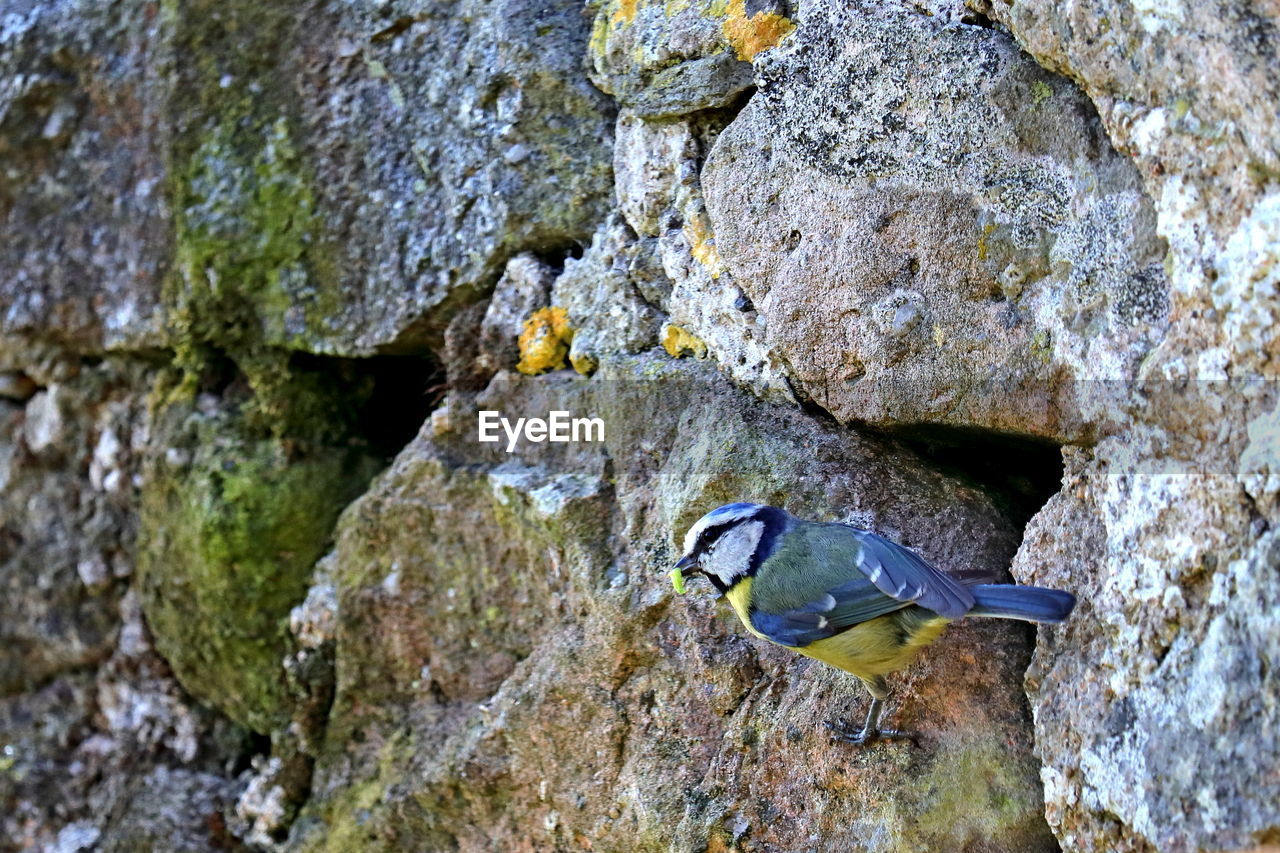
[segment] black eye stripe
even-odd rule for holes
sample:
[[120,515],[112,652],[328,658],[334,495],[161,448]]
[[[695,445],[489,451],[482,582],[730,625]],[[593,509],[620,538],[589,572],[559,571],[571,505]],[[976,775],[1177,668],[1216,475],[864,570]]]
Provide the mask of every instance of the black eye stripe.
[[700,534],[694,549],[700,553],[705,551],[713,545],[726,532],[738,522],[729,522],[714,526],[709,527]]

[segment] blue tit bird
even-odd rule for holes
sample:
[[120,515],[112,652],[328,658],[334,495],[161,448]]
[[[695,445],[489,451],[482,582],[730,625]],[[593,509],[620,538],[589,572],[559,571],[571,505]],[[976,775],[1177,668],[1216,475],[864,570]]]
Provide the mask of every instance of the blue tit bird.
[[1075,606],[1075,595],[1059,590],[1011,584],[965,584],[936,569],[911,550],[877,534],[847,524],[808,522],[772,506],[734,502],[711,511],[694,524],[684,539],[684,553],[670,574],[681,592],[686,575],[704,575],[727,600],[750,633],[853,674],[859,678],[873,698],[862,730],[828,723],[842,739],[860,745],[882,738],[911,738],[910,734],[878,727],[882,704],[888,694],[885,676],[906,667],[917,653],[937,638],[949,622],[971,615],[1053,624],[1064,621]]

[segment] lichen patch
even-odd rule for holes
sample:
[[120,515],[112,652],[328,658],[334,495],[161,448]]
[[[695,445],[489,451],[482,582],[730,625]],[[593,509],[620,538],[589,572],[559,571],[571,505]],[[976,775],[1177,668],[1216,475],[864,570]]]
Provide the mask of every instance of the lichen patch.
[[760,11],[748,16],[745,7],[745,0],[730,0],[727,9],[727,16],[721,29],[740,60],[750,61],[758,54],[777,45],[781,40],[795,29],[794,23],[783,15],[773,12]]
[[709,219],[704,210],[691,215],[683,230],[690,247],[693,258],[706,268],[712,278],[718,278],[725,269],[717,249],[713,230]]
[[521,357],[516,370],[527,375],[536,375],[564,367],[573,338],[573,331],[569,324],[567,312],[563,307],[553,306],[537,310],[525,321],[523,330],[518,338],[518,346]]
[[704,358],[708,351],[706,343],[700,338],[680,326],[668,323],[663,329],[662,338],[662,345],[668,354],[674,358],[678,358],[688,355],[693,355],[698,358]]

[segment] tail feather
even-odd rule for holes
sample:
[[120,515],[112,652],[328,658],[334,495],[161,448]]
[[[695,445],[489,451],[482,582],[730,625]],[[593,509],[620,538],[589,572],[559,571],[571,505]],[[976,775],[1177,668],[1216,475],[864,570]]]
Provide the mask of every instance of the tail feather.
[[1063,591],[1039,587],[1008,584],[983,584],[968,587],[975,600],[975,605],[966,615],[1020,620],[1041,623],[1059,623],[1065,620],[1075,606],[1076,599],[1073,594]]

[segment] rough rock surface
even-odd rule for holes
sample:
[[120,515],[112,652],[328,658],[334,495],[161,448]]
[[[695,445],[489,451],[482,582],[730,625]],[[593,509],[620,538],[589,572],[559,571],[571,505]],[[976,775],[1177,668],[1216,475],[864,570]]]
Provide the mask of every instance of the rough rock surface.
[[164,8],[141,2],[98,6],[68,2],[18,5],[3,20],[0,101],[0,210],[6,233],[3,325],[5,331],[51,330],[86,347],[173,344],[191,336],[226,348],[257,341],[320,352],[366,353],[381,348],[419,348],[442,333],[450,304],[473,301],[487,289],[507,258],[525,248],[559,252],[586,238],[608,208],[611,105],[586,79],[583,54],[588,25],[577,2],[343,3],[305,14],[269,4],[191,2]]
[[[1280,347],[1280,14],[1267,3],[783,0],[363,0],[292,7],[243,1],[13,2],[0,11],[0,705],[0,851],[406,850],[1248,850],[1280,843],[1280,679],[1280,398],[1275,385]],[[866,697],[853,678],[751,639],[703,589],[677,598],[664,577],[684,529],[710,507],[737,498],[773,502],[807,517],[848,519],[901,540],[949,571],[1071,588],[1081,604],[1067,625],[1037,631],[991,620],[959,623],[893,683],[890,716],[921,740],[858,750],[830,742],[821,721],[864,714]],[[557,411],[601,419],[600,441],[477,441],[480,410],[526,419]]]
[[975,26],[952,26],[907,7],[854,3],[813,5],[797,34],[758,62],[760,91],[717,141],[702,176],[718,255],[765,321],[767,346],[787,361],[803,393],[839,419],[888,426],[941,423],[1080,439],[1108,415],[1075,398],[1092,387],[1088,380],[1130,378],[1164,326],[1169,293],[1155,218],[1133,165],[1113,151],[1082,92],[1038,67],[1000,32]]
[[[1037,685],[1048,815],[1065,845],[1081,849],[1238,849],[1280,840],[1274,767],[1280,764],[1280,746],[1249,734],[1277,724],[1276,603],[1280,590],[1275,543],[1278,445],[1275,426],[1277,362],[1276,286],[1280,281],[1280,192],[1276,180],[1280,119],[1276,113],[1276,10],[1229,4],[1194,11],[1180,3],[1148,6],[1027,3],[991,9],[1041,64],[1075,79],[1094,101],[1110,138],[1135,161],[1155,205],[1158,231],[1167,242],[1171,305],[1168,330],[1128,392],[1128,426],[1079,459],[1075,478],[1047,507],[1019,561],[1045,579],[1062,578],[1073,554],[1093,565],[1095,628],[1061,648]],[[1145,790],[1132,779],[1149,777],[1169,780]],[[1105,684],[1078,681],[1084,673],[1106,673]],[[1097,544],[1082,554],[1083,537]]]

